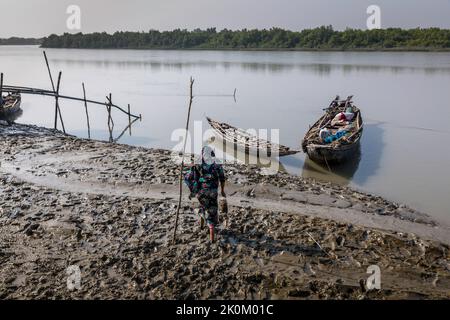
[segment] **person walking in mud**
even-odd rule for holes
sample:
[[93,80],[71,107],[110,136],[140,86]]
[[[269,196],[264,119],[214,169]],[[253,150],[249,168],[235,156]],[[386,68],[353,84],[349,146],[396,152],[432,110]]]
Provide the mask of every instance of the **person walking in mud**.
[[226,179],[222,165],[216,162],[215,154],[212,148],[206,145],[202,150],[202,157],[201,164],[194,164],[185,175],[184,179],[191,192],[191,197],[195,196],[198,200],[200,204],[200,220],[201,228],[203,228],[206,221],[210,231],[210,238],[212,242],[215,240],[215,229],[218,222],[218,190],[220,185],[220,193],[222,197],[226,197],[225,190],[225,183]]

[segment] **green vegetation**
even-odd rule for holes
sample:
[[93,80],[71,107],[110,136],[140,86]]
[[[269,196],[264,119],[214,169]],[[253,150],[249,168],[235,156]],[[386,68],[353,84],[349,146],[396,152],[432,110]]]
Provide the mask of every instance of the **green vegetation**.
[[0,45],[38,45],[42,43],[42,39],[28,38],[10,37],[12,38],[4,39],[0,39]]
[[275,28],[268,30],[249,30],[245,29],[236,31],[226,30],[218,31],[214,28],[203,30],[198,29],[191,31],[177,29],[163,32],[152,30],[148,32],[117,32],[113,34],[101,33],[84,34],[80,33],[76,34],[51,35],[43,40],[42,47],[53,48],[123,48],[146,49],[267,49],[314,50],[450,50],[450,30],[435,28],[422,29],[418,28],[406,30],[396,28],[373,30],[364,30],[348,29],[344,31],[336,31],[330,26],[323,27],[296,32]]

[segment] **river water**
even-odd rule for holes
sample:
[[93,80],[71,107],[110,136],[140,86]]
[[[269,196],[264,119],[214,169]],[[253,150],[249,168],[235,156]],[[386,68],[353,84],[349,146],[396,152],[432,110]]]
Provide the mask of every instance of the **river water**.
[[[333,174],[309,161],[301,154],[281,159],[282,166],[292,174],[332,181],[354,187],[427,212],[437,219],[450,222],[450,127],[450,53],[312,52],[243,52],[221,51],[168,51],[48,49],[47,54],[56,79],[58,70],[63,70],[61,94],[82,96],[81,82],[85,82],[88,98],[104,101],[109,92],[113,92],[113,102],[125,106],[130,102],[133,113],[142,114],[142,121],[134,124],[131,137],[127,132],[119,141],[123,143],[148,147],[171,148],[180,143],[171,140],[173,131],[185,126],[190,75],[195,78],[194,91],[195,97],[192,109],[192,121],[201,121],[207,130],[206,116],[246,129],[279,129],[280,143],[298,149],[308,126],[314,123],[335,95],[354,95],[354,103],[362,109],[365,126],[360,157],[343,167],[333,168]],[[2,46],[0,50],[0,71],[5,73],[5,84],[45,88],[51,88],[41,49],[35,46]],[[53,99],[39,96],[23,96],[23,115],[16,122],[53,127]],[[66,128],[68,133],[87,138],[86,120],[83,103],[62,101],[61,106]],[[90,105],[91,137],[98,139],[108,139],[107,116],[105,107]],[[129,122],[126,116],[114,111],[114,135],[118,137]],[[232,95],[236,88],[236,100]]]

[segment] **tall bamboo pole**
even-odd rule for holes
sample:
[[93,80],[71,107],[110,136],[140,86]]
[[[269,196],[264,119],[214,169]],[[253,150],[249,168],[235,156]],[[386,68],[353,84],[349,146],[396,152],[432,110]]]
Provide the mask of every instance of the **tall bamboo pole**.
[[187,140],[187,136],[189,132],[190,115],[193,101],[193,88],[194,80],[191,76],[190,81],[190,96],[186,125],[186,133],[183,150],[182,157],[181,166],[180,164],[179,186],[179,196],[178,207],[177,207],[175,223],[173,235],[173,244],[177,243],[176,242],[176,236],[179,218],[179,214],[181,206],[182,199],[183,181],[184,161],[186,150]]
[[90,131],[90,122],[89,118],[88,107],[86,97],[85,85],[83,81],[82,85],[84,101],[84,103],[86,115],[87,120],[88,136],[89,140],[91,138]]

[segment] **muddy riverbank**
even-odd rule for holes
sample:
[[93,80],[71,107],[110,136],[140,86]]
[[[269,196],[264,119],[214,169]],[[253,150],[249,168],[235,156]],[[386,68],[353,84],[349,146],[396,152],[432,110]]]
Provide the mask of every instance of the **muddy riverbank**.
[[[169,151],[148,149],[81,139],[38,127],[22,125],[0,126],[0,299],[91,299],[95,298],[152,299],[277,299],[281,298],[304,299],[345,299],[450,298],[450,229],[424,214],[402,205],[344,187],[307,180],[281,173],[275,176],[264,175],[259,168],[234,165],[226,165],[230,212],[221,218],[221,227],[218,241],[211,245],[207,240],[207,230],[201,230],[193,209],[196,203],[184,198],[178,240],[175,245],[170,245],[178,188],[178,168]],[[367,267],[378,265],[381,271],[381,290],[367,292],[361,283],[368,278]],[[81,272],[81,287],[72,291],[67,288],[68,266],[77,266]]]

